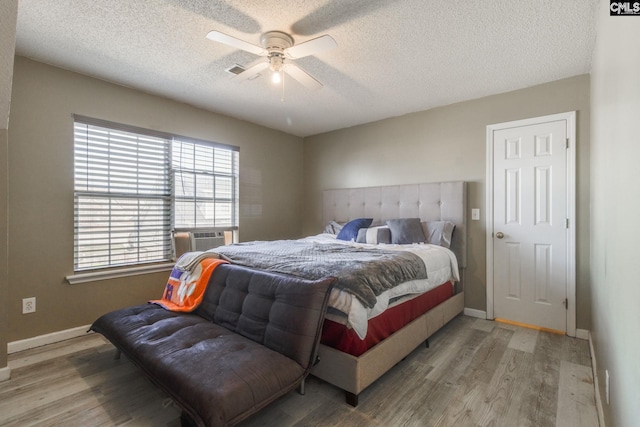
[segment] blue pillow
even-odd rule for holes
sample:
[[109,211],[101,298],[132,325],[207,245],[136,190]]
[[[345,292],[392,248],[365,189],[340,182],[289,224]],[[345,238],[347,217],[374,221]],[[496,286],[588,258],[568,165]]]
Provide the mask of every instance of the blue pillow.
[[372,218],[359,218],[350,221],[342,227],[336,238],[340,240],[350,241],[354,241],[357,239],[358,231],[362,228],[368,228],[371,224],[373,220]]

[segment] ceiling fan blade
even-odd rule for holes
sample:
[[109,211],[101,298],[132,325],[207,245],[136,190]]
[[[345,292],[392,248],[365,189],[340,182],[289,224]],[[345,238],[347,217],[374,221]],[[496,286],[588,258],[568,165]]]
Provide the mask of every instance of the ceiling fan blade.
[[265,56],[269,53],[265,49],[261,47],[239,39],[220,32],[215,30],[208,33],[206,37],[207,39],[221,43],[239,49],[261,56]]
[[305,71],[296,65],[291,63],[289,63],[284,67],[284,71],[304,86],[311,90],[317,90],[323,87],[321,83]]
[[324,35],[293,46],[284,50],[286,56],[295,59],[311,55],[315,55],[320,53],[337,47],[337,43],[330,35]]
[[265,69],[269,67],[269,62],[263,61],[254,65],[232,78],[231,80],[238,82],[243,81],[252,77],[256,75]]

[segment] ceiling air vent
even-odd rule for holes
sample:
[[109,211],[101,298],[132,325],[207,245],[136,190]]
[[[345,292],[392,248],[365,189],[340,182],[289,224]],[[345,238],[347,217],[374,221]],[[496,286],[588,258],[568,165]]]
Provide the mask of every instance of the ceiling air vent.
[[233,64],[235,65],[225,70],[227,72],[232,74],[237,75],[245,71],[245,68],[240,65],[236,64]]
[[[227,72],[231,74],[238,75],[246,70],[247,69],[238,64],[233,64],[235,65],[225,70]],[[248,80],[252,80],[262,75],[259,73],[257,74],[252,76],[248,78]]]

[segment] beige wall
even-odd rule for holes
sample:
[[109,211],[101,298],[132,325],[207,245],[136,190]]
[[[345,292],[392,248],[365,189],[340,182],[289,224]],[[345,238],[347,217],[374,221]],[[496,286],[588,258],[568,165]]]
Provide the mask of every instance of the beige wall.
[[[640,418],[640,364],[637,359],[640,354],[640,311],[637,306],[640,301],[640,264],[638,260],[640,193],[638,186],[640,182],[640,140],[638,126],[640,115],[640,52],[637,42],[640,38],[640,17],[609,17],[609,1],[604,0],[600,6],[596,46],[593,57],[591,89],[592,97],[592,147],[591,164],[592,180],[591,197],[592,207],[591,230],[591,272],[593,309],[592,336],[596,354],[598,382],[607,426],[625,426],[638,425]],[[610,373],[610,405],[605,402],[605,369]]]
[[[8,129],[12,84],[15,44],[15,34],[18,4],[17,0],[5,0],[0,5],[0,295],[4,296],[8,294],[7,252],[8,238],[7,232],[8,212],[7,196],[8,176],[7,168],[8,162],[7,154],[8,146]],[[7,364],[8,315],[8,299],[0,296],[0,369],[5,368]]]
[[589,243],[589,75],[583,75],[526,89],[483,98],[305,138],[305,211],[303,229],[304,235],[321,231],[321,193],[323,189],[455,180],[469,181],[469,208],[481,208],[481,221],[469,221],[470,240],[465,290],[466,307],[486,311],[485,227],[484,223],[485,197],[486,125],[569,111],[577,110],[577,197],[578,227],[577,258],[577,327],[588,329],[590,325],[590,296],[588,275]]
[[[112,309],[140,303],[161,294],[167,275],[162,273],[71,286],[63,278],[73,272],[73,113],[153,129],[240,146],[240,239],[245,240],[299,237],[301,228],[302,172],[303,146],[301,138],[199,109],[26,59],[17,56],[15,63],[9,152],[9,291],[8,296],[9,342],[88,324],[101,314]],[[32,296],[37,298],[37,313],[21,315],[21,299]]]

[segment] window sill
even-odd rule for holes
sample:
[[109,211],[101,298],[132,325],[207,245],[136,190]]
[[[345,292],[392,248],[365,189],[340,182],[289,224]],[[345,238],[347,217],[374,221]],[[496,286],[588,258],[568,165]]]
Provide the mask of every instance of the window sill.
[[174,265],[173,263],[164,263],[145,266],[141,266],[118,269],[93,272],[81,273],[76,274],[65,277],[69,284],[73,285],[85,283],[139,275],[168,271],[172,269]]

